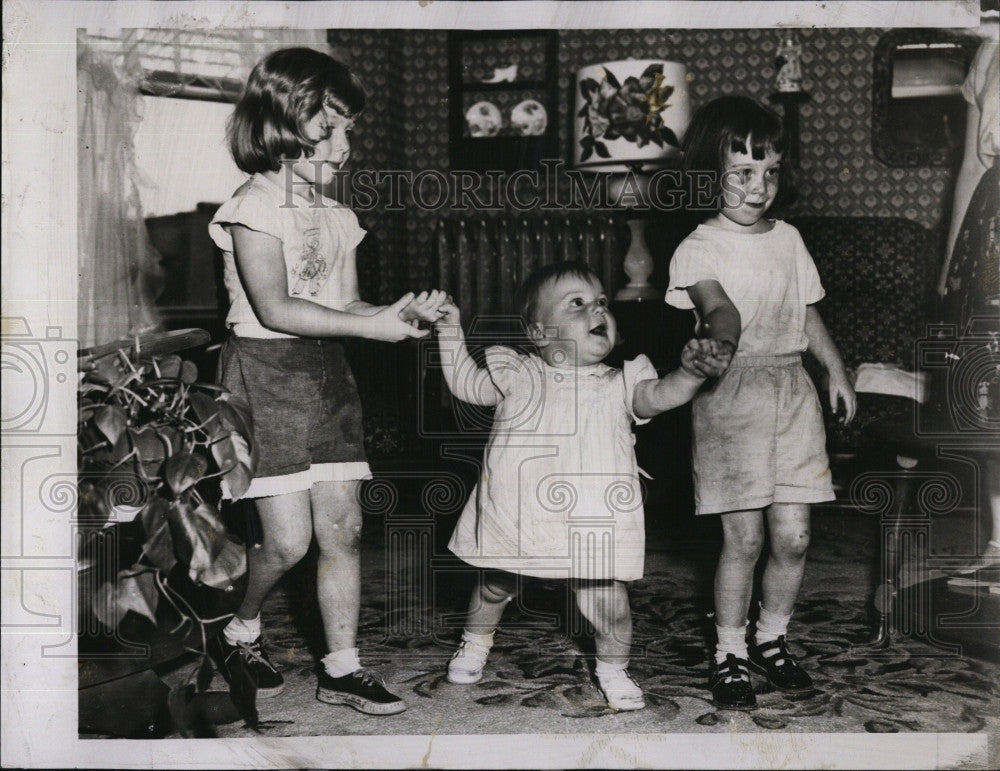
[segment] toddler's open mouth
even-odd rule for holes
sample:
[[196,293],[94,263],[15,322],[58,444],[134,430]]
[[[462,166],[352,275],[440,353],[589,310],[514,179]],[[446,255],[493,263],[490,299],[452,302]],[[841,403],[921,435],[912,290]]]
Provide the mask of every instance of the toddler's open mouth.
[[603,337],[607,337],[607,323],[602,322],[590,330],[590,334],[597,335]]

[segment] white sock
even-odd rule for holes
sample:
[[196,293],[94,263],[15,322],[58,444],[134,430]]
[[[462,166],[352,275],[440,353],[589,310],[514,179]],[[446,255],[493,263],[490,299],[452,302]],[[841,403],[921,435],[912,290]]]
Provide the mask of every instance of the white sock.
[[240,642],[247,643],[251,643],[261,636],[261,617],[259,612],[256,617],[249,619],[245,619],[235,616],[233,618],[222,631],[223,636],[227,643],[231,645],[235,645]]
[[486,635],[478,634],[465,629],[462,635],[462,640],[479,645],[488,649],[492,647],[494,638],[494,633],[492,632]]
[[352,673],[361,668],[361,666],[358,655],[358,650],[355,646],[354,648],[344,649],[327,654],[322,660],[325,670],[331,677],[338,678]]
[[782,615],[770,612],[760,603],[760,611],[755,630],[755,641],[757,645],[772,641],[786,634],[791,615]]
[[727,654],[732,653],[738,658],[747,659],[746,633],[747,629],[747,623],[740,627],[725,627],[716,625],[718,643],[716,648],[715,659],[717,664],[723,663],[726,659]]
[[606,662],[598,658],[596,659],[595,674],[599,677],[603,674],[609,674],[612,672],[622,670],[626,670],[628,665],[628,659],[624,659],[617,662]]

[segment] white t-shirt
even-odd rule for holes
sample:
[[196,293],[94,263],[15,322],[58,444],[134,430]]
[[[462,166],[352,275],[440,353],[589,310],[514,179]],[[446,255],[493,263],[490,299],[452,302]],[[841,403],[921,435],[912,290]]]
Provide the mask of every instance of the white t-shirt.
[[679,245],[672,258],[666,303],[682,309],[691,309],[695,307],[686,289],[702,280],[717,280],[741,315],[741,334],[738,350],[739,356],[774,356],[798,353],[806,350],[808,342],[805,333],[806,306],[816,302],[825,296],[818,273],[798,231],[792,226],[779,220],[769,232],[754,234],[732,231],[705,223],[701,225]]
[[209,226],[209,235],[223,252],[225,284],[231,305],[226,324],[239,336],[258,338],[289,338],[294,336],[265,328],[256,317],[236,269],[230,225],[242,225],[280,240],[287,271],[288,296],[299,297],[336,310],[343,310],[350,298],[343,297],[344,273],[348,262],[345,257],[362,241],[366,231],[360,227],[355,213],[348,207],[324,196],[318,196],[315,204],[297,193],[289,194],[280,186],[263,175],[254,175],[220,207]]

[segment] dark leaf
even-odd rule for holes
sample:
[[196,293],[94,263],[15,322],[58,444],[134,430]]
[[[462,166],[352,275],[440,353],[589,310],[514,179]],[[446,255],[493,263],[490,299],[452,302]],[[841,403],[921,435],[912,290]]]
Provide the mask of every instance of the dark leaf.
[[155,479],[159,478],[162,465],[167,456],[165,445],[160,438],[156,429],[148,426],[140,429],[129,428],[127,431],[133,448],[137,453],[139,462],[138,467],[145,479]]
[[222,402],[220,412],[221,418],[244,437],[250,443],[253,439],[253,426],[252,415],[247,401],[241,397],[234,396]]
[[607,68],[603,68],[605,73],[605,77],[608,83],[612,86],[617,89],[621,87],[619,82],[612,72],[610,72]]
[[119,572],[114,583],[107,582],[98,589],[94,597],[94,613],[102,623],[110,629],[116,629],[122,619],[129,610],[148,618],[151,622],[156,623],[155,613],[159,597],[158,589],[151,570],[135,574],[135,568]]
[[658,133],[654,133],[645,135],[648,141],[659,147],[663,147],[663,141]]
[[666,126],[665,126],[660,129],[660,136],[666,143],[674,147],[680,147],[680,143],[676,135],[673,130]]
[[78,510],[78,518],[89,526],[101,526],[109,520],[110,512],[102,490],[89,480],[81,480],[78,485],[78,496],[77,500]]
[[93,369],[87,374],[87,378],[107,385],[112,386],[121,378],[122,372],[117,362],[117,357],[113,356],[106,356],[96,361]]
[[212,453],[220,469],[224,471],[223,478],[229,488],[230,495],[236,499],[240,498],[250,485],[256,464],[256,459],[253,455],[247,442],[238,434],[234,432],[225,438],[211,445]]
[[581,93],[585,99],[589,99],[590,95],[598,89],[598,82],[592,78],[586,78],[580,81],[579,86]]
[[593,146],[588,146],[583,149],[580,157],[580,161],[586,161],[593,153]]
[[174,502],[170,506],[167,516],[174,543],[175,552],[180,562],[188,566],[188,573],[192,580],[196,581],[201,573],[209,568],[229,540],[226,534],[226,529],[214,507],[208,504],[202,504],[196,508],[182,502]]
[[207,472],[208,463],[204,456],[195,452],[183,452],[169,458],[163,465],[163,477],[175,495],[179,495],[201,480]]
[[203,571],[197,576],[193,576],[194,580],[217,589],[228,589],[233,583],[237,579],[245,573],[247,568],[246,553],[245,546],[227,538],[222,549],[208,568]]
[[662,63],[654,63],[649,65],[648,65],[642,74],[642,77],[652,77],[656,73],[663,73],[663,67]]
[[157,359],[156,362],[161,378],[175,379],[179,377],[182,366],[182,361],[180,357],[176,355],[168,355]]
[[610,141],[619,138],[620,134],[617,129],[609,126],[604,135],[604,138]]
[[142,548],[149,562],[165,573],[169,572],[177,563],[172,536],[167,517],[169,505],[163,498],[154,497],[142,510],[139,514],[146,538]]
[[218,419],[221,404],[212,397],[199,391],[192,391],[188,396],[189,403],[193,409],[199,423],[203,425],[206,431],[212,439],[216,439],[223,429]]
[[96,426],[100,431],[108,440],[110,444],[115,445],[118,441],[127,424],[127,415],[121,408],[116,405],[106,405],[95,412],[94,422]]
[[211,684],[213,677],[213,668],[210,657],[206,654],[202,658],[201,664],[199,665],[196,680],[196,689],[199,693],[207,691]]
[[602,142],[595,143],[595,148],[597,155],[603,158],[610,158],[610,153],[606,145]]
[[161,426],[156,429],[157,435],[162,443],[167,456],[173,455],[186,450],[183,432],[172,426]]
[[197,367],[193,362],[185,360],[183,361],[179,375],[180,380],[185,383],[190,385],[196,382],[198,378],[198,372]]

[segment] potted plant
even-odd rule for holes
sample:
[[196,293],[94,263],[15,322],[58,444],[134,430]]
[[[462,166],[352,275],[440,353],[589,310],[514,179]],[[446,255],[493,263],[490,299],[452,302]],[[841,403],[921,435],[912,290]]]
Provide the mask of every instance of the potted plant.
[[[241,580],[246,572],[245,547],[228,532],[216,505],[221,480],[237,499],[249,486],[257,463],[249,405],[220,386],[199,381],[196,366],[175,352],[208,342],[208,334],[200,330],[183,330],[103,345],[80,352],[78,388],[78,517],[89,576],[80,582],[81,630],[104,630],[80,641],[81,651],[99,649],[112,659],[119,648],[148,648],[147,667],[161,658],[193,651],[198,659],[186,681],[169,692],[167,702],[174,727],[190,735],[204,735],[206,721],[225,722],[226,705],[205,695],[212,673],[206,644],[231,615],[242,596]],[[256,725],[253,688],[233,688],[228,709],[232,721],[241,716]]]

